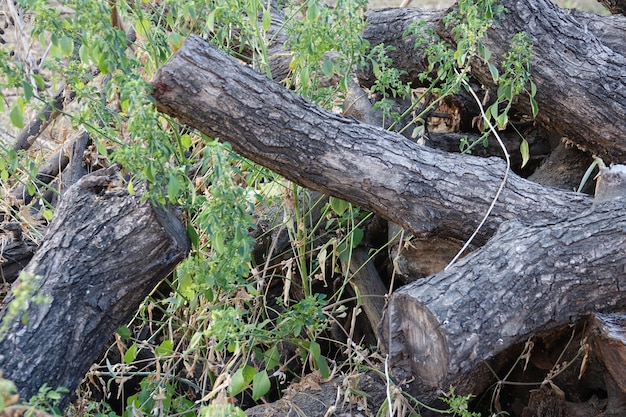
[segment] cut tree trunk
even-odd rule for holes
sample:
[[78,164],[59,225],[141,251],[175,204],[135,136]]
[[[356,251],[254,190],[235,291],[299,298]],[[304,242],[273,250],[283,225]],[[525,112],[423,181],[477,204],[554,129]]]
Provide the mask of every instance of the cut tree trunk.
[[[608,162],[619,163],[626,162],[626,142],[623,135],[626,130],[626,79],[623,74],[626,63],[626,17],[619,15],[605,17],[579,12],[571,13],[558,7],[548,0],[528,0],[518,1],[506,0],[499,3],[508,9],[503,18],[495,22],[483,44],[489,48],[496,63],[500,63],[516,33],[524,31],[530,36],[533,48],[532,79],[538,87],[536,98],[540,110],[537,121],[549,130],[556,131],[573,143]],[[449,31],[440,22],[446,12],[395,8],[370,11],[367,16],[369,26],[365,30],[364,36],[372,46],[382,43],[395,47],[390,56],[396,66],[414,76],[425,69],[423,53],[412,49],[416,37],[401,37],[408,25],[423,19],[443,38],[451,42]],[[494,95],[496,91],[488,67],[472,63],[471,76],[487,87]],[[531,114],[527,99],[520,99],[514,107],[523,114]],[[372,76],[364,76],[370,83]]]
[[[230,142],[236,152],[306,187],[350,201],[371,210],[417,234],[466,239],[476,228],[496,193],[505,170],[502,160],[443,153],[408,141],[403,136],[364,124],[321,109],[221,52],[199,37],[191,36],[169,63],[162,67],[153,81],[154,95],[159,109],[211,136]],[[561,219],[590,207],[591,199],[587,196],[544,187],[511,174],[502,195],[476,240],[477,244],[483,244],[503,220],[516,218],[526,222]]]
[[486,245],[445,271],[397,290],[389,300],[380,334],[382,345],[396,365],[410,368],[424,383],[424,393],[429,387],[434,400],[437,390],[453,385],[463,394],[482,392],[494,379],[484,362],[510,347],[522,343],[529,338],[575,322],[594,311],[615,311],[626,305],[626,294],[620,291],[626,284],[623,255],[626,248],[626,218],[623,200],[601,204],[593,210],[564,221],[525,226],[517,221],[506,222]]
[[[45,382],[51,388],[64,387],[72,394],[118,326],[128,322],[144,298],[187,255],[190,245],[184,225],[175,211],[154,208],[147,202],[142,202],[140,195],[129,195],[124,184],[119,182],[116,168],[110,168],[84,177],[65,193],[40,247],[23,272],[34,278],[32,293],[45,298],[42,303],[29,301],[23,314],[11,315],[9,307],[3,310],[3,326],[7,325],[0,336],[0,368],[4,377],[15,382],[21,397],[26,400],[32,397]],[[14,284],[14,288],[29,289],[23,277]],[[70,398],[66,396],[61,405],[67,405]]]
[[[484,243],[501,223],[506,222],[488,244],[448,270],[395,292],[391,299],[383,321],[381,340],[396,365],[409,367],[422,385],[420,399],[432,403],[442,390],[454,384],[460,393],[478,392],[492,381],[483,361],[537,333],[546,332],[575,321],[592,312],[613,310],[625,304],[622,252],[626,249],[626,219],[622,200],[604,202],[591,208],[587,197],[542,186],[512,175],[478,240]],[[152,85],[158,108],[213,137],[231,142],[234,150],[300,184],[348,200],[368,208],[418,234],[437,234],[443,237],[466,238],[480,220],[500,182],[503,168],[502,161],[443,153],[420,146],[397,135],[322,110],[225,55],[200,38],[190,37],[172,60],[160,69]]]

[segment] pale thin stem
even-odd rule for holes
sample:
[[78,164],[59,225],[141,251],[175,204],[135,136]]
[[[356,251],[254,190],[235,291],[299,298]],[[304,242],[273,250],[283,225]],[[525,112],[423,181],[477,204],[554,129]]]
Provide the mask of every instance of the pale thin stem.
[[481,115],[484,120],[495,137],[504,154],[506,162],[506,168],[504,176],[496,193],[488,209],[477,228],[450,262],[443,270],[448,270],[453,265],[469,246],[484,224],[491,213],[495,205],[505,186],[511,167],[510,156],[502,140],[497,132],[497,130],[490,121],[484,112],[484,108],[480,100],[466,80],[462,81],[475,100],[480,109]]

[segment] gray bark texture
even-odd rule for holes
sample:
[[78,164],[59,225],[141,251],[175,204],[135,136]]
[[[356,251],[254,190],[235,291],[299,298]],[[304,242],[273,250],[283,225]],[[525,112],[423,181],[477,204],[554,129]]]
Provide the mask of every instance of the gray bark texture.
[[[626,141],[623,136],[626,129],[626,78],[623,71],[626,66],[626,17],[622,15],[602,17],[588,13],[567,11],[559,8],[548,0],[530,0],[516,1],[506,0],[499,3],[509,10],[489,31],[484,43],[491,51],[495,63],[499,65],[515,34],[524,31],[530,36],[533,48],[532,79],[538,87],[536,98],[540,111],[536,121],[549,130],[555,131],[580,147],[612,163],[624,163],[626,159]],[[446,11],[427,12],[417,9],[395,9],[371,10],[367,16],[369,25],[363,35],[373,46],[382,43],[397,48],[390,56],[398,68],[406,70],[413,77],[426,68],[422,51],[412,49],[415,38],[401,36],[409,24],[424,19],[442,38],[452,42],[449,32],[440,22]],[[472,68],[471,76],[495,94],[496,88],[487,67],[475,64]],[[523,114],[530,114],[530,107],[527,100],[521,98],[514,108]],[[371,82],[371,74],[361,76]]]
[[[449,154],[418,145],[397,134],[373,127],[321,109],[219,51],[202,38],[191,36],[171,61],[160,69],[153,82],[154,95],[158,108],[210,136],[229,142],[236,152],[306,187],[348,200],[377,213],[417,234],[426,235],[430,234],[465,239],[472,233],[482,218],[496,192],[505,170],[505,164],[499,159]],[[515,218],[523,222],[532,222],[538,219],[559,220],[590,207],[592,201],[588,196],[544,187],[511,174],[503,193],[476,241],[481,245],[490,237],[502,221]]]
[[626,218],[623,200],[599,204],[596,208],[563,221],[525,226],[517,221],[506,222],[485,246],[461,260],[451,268],[426,279],[417,281],[394,292],[387,306],[380,334],[382,345],[396,365],[410,368],[433,394],[453,384],[462,393],[482,392],[492,381],[492,376],[483,361],[494,357],[508,347],[524,342],[530,337],[547,333],[558,327],[574,323],[595,311],[616,311],[626,304],[623,252],[626,248]]
[[[512,175],[478,240],[486,245],[442,273],[399,289],[392,295],[383,319],[380,334],[383,349],[390,353],[393,363],[419,377],[421,401],[431,402],[452,383],[461,394],[480,392],[493,380],[483,361],[530,337],[571,323],[594,311],[610,311],[624,305],[623,252],[626,248],[626,219],[622,200],[606,201],[591,208],[591,199],[578,194],[545,187]],[[304,186],[357,203],[414,232],[465,239],[476,227],[497,189],[504,169],[501,160],[448,154],[420,146],[397,135],[317,108],[312,104],[224,54],[200,38],[190,37],[171,61],[160,69],[152,84],[158,108],[213,137],[230,142],[235,151]]]
[[[25,269],[24,273],[38,277],[33,294],[45,297],[46,301],[39,304],[30,301],[24,315],[9,316],[7,307],[3,309],[2,326],[7,325],[0,341],[0,370],[5,378],[12,380],[18,388],[20,397],[26,400],[33,396],[44,383],[53,388],[64,387],[73,392],[119,326],[128,322],[144,298],[187,255],[190,246],[185,228],[175,210],[155,209],[138,195],[129,196],[123,183],[118,183],[117,169],[109,168],[84,177],[65,193],[40,247]],[[66,406],[71,398],[67,395],[61,405]],[[20,278],[13,287],[22,285]]]

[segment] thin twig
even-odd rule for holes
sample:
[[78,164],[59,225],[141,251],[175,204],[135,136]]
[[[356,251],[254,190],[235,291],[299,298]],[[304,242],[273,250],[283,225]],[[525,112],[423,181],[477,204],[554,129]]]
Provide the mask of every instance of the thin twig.
[[495,205],[505,186],[511,167],[510,156],[502,140],[498,134],[497,131],[484,112],[484,108],[480,100],[467,81],[463,80],[462,82],[467,88],[475,100],[479,108],[484,121],[486,122],[490,130],[496,138],[504,154],[506,161],[506,168],[504,176],[496,193],[488,209],[480,223],[472,234],[455,256],[443,270],[448,270],[453,265],[469,246],[484,224],[491,213]]

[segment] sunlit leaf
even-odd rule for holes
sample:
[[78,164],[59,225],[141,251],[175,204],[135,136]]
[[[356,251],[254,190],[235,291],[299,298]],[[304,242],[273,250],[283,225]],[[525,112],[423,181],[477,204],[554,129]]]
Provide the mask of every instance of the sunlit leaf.
[[530,156],[529,150],[529,146],[528,142],[524,139],[523,139],[520,145],[520,151],[522,158],[522,162],[521,166],[522,168],[528,163]]
[[59,46],[63,56],[68,57],[72,55],[74,47],[74,44],[73,39],[67,36],[62,36],[59,40]]
[[145,17],[141,17],[137,22],[135,26],[135,30],[138,35],[144,38],[148,38],[149,34],[151,30],[151,23],[149,19]]
[[124,355],[124,363],[129,364],[133,362],[136,359],[138,351],[138,348],[136,344],[132,344],[127,350]]
[[262,26],[264,31],[268,31],[271,25],[271,16],[270,11],[269,9],[265,9],[263,13],[262,22]]
[[341,215],[346,211],[349,206],[350,203],[344,200],[338,198],[332,197],[330,197],[329,200],[330,206],[334,213],[340,216]]
[[313,22],[317,20],[319,18],[320,14],[320,9],[317,3],[317,1],[311,1],[313,2],[308,2],[308,6],[306,14],[306,20],[309,22]]
[[160,356],[167,356],[172,354],[174,346],[174,342],[172,340],[166,339],[155,349],[157,355]]

